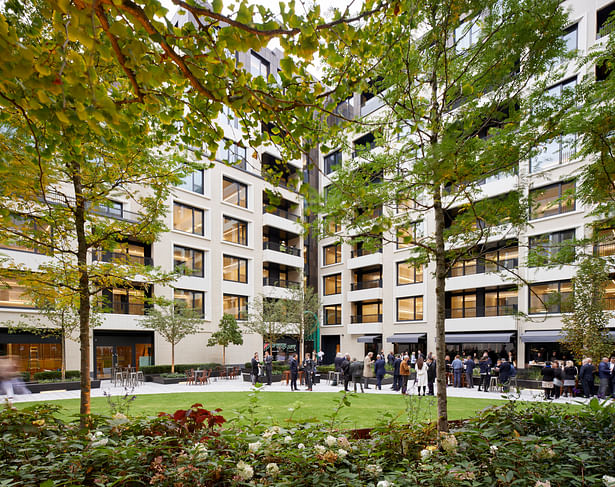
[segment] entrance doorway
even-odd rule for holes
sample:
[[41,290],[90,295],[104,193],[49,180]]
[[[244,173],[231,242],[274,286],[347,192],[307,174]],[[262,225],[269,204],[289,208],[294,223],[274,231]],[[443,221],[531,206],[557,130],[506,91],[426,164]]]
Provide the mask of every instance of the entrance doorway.
[[153,332],[116,332],[94,331],[94,368],[95,378],[100,379],[107,379],[111,378],[112,370],[116,368],[134,367],[138,371],[140,367],[154,364],[153,349]]

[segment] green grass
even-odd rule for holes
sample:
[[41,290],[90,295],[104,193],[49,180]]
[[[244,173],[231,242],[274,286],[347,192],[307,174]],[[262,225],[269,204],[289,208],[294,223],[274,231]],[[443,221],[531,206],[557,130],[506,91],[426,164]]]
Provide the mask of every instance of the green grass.
[[[336,420],[347,428],[371,427],[390,416],[396,417],[397,421],[406,423],[417,420],[432,421],[436,419],[436,398],[382,394],[358,394],[350,396],[350,406],[341,408]],[[296,422],[319,421],[328,421],[340,402],[342,393],[314,393],[265,392],[257,394],[253,400],[257,405],[254,415],[265,424],[282,424],[291,418]],[[201,403],[208,409],[222,408],[221,414],[227,419],[239,418],[248,419],[251,393],[247,392],[197,392],[193,393],[173,393],[153,395],[137,395],[135,400],[130,403],[129,416],[154,416],[161,412],[172,412],[178,409],[185,409],[195,403]],[[479,411],[492,405],[501,404],[502,400],[475,398],[448,397],[449,420],[473,417]],[[63,408],[59,416],[65,420],[74,420],[79,410],[79,399],[17,403],[16,407],[23,408],[38,404],[54,404]],[[111,412],[107,398],[92,398],[92,413],[109,416]]]

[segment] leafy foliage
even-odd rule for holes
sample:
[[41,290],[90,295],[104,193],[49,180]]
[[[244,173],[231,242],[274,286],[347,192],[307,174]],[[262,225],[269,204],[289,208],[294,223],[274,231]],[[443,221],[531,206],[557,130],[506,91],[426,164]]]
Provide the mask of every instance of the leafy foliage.
[[225,353],[226,347],[230,344],[240,345],[243,344],[243,338],[240,329],[234,316],[229,314],[225,313],[221,319],[219,325],[219,329],[211,335],[207,342],[207,346],[214,346],[219,345],[223,347],[223,366],[225,363]]

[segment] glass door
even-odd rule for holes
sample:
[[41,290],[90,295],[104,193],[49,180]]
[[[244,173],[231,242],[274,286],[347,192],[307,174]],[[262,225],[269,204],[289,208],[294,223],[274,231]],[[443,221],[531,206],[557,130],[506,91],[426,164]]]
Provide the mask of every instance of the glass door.
[[114,356],[113,346],[96,346],[96,377],[99,379],[110,379],[112,371],[113,363],[113,354]]

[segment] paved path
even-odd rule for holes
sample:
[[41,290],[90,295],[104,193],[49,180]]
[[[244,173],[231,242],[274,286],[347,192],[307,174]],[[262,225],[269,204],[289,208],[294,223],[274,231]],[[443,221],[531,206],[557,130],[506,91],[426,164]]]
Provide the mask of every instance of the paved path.
[[[218,392],[251,391],[251,384],[239,379],[220,379],[204,385],[188,385],[184,383],[172,385],[165,385],[149,382],[140,385],[129,392],[133,394],[157,394],[191,392]],[[32,394],[16,395],[12,401],[16,403],[23,402],[70,399],[79,398],[79,390],[75,391],[55,391]],[[447,387],[448,397],[503,399],[503,394],[499,392],[479,392],[477,388],[470,389]],[[115,396],[124,395],[127,391],[122,387],[115,387],[110,380],[103,380],[99,389],[92,389],[91,397],[103,397],[105,393]],[[523,389],[519,395],[512,393],[509,397],[527,401],[544,401],[544,394],[538,390]],[[325,379],[323,383],[315,384],[312,392],[305,391],[303,386],[295,395],[301,394],[325,392],[338,392],[342,390],[342,386],[330,386]],[[286,392],[291,393],[285,382],[282,382],[263,387],[264,391]],[[369,394],[401,394],[390,389],[391,385],[386,385],[379,391],[372,386],[364,393]],[[587,399],[579,398],[561,398],[553,402],[559,403],[570,402],[587,402]],[[416,388],[408,388],[411,394],[416,394]],[[0,395],[0,403],[5,402],[6,396]]]

